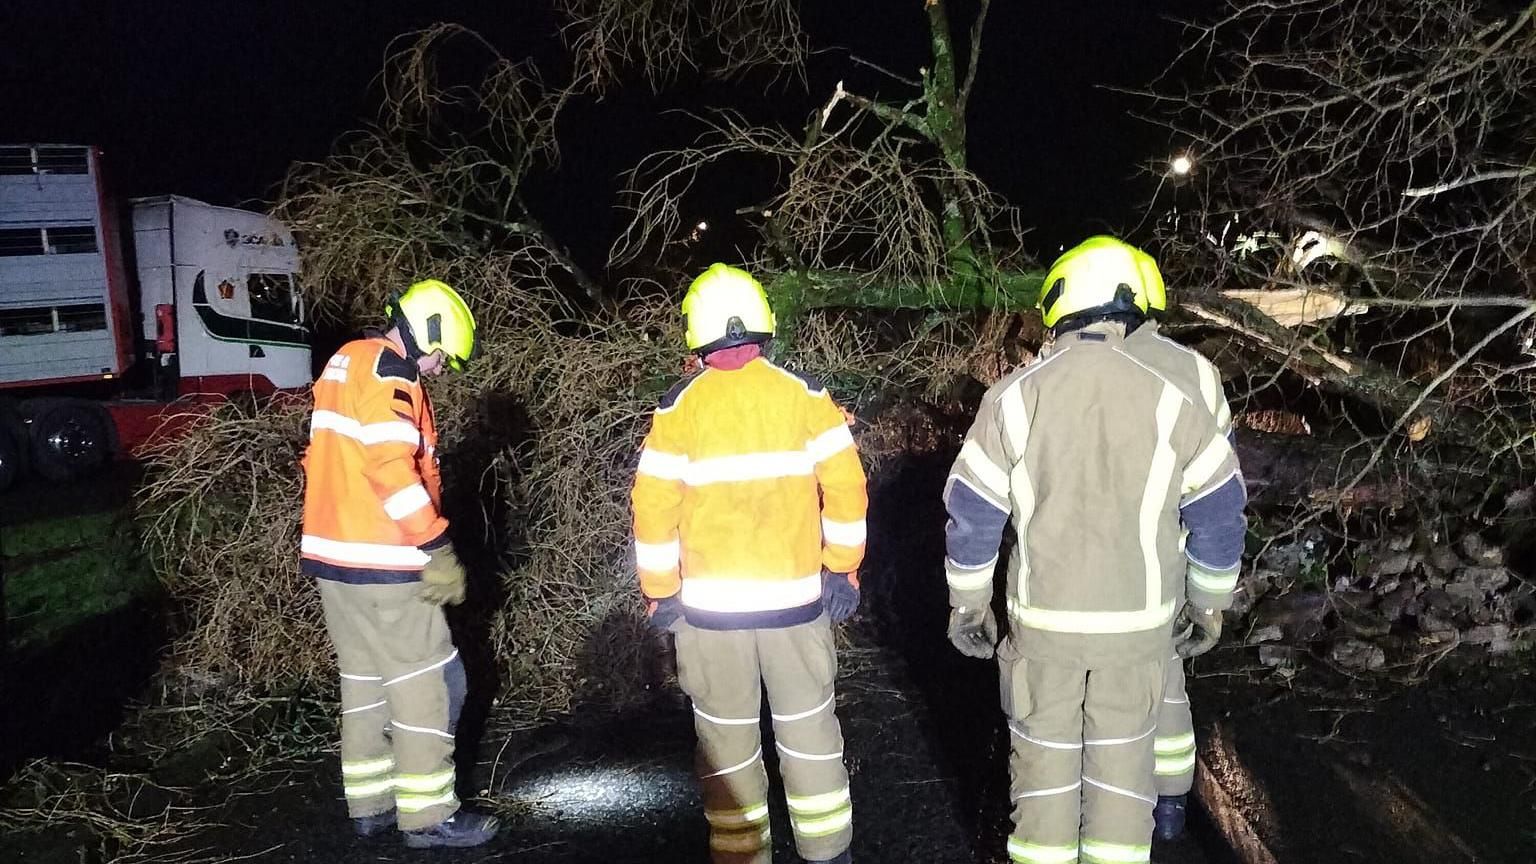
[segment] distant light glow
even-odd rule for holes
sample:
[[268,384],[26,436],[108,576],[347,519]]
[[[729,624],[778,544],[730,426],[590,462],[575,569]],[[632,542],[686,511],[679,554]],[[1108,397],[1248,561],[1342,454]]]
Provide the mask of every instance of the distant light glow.
[[698,232],[703,232],[708,230],[709,228],[707,221],[701,221],[696,225],[695,230]]
[[1169,165],[1171,172],[1176,176],[1184,177],[1188,175],[1192,172],[1194,165],[1193,161],[1187,154],[1178,154],[1171,159]]

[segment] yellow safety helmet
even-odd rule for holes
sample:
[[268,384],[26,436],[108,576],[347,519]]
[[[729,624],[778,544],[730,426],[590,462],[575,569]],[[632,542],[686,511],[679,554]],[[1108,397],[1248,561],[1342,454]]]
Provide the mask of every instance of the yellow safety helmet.
[[412,359],[442,350],[450,369],[461,372],[478,354],[475,320],[466,302],[451,286],[437,279],[426,279],[413,284],[386,307],[386,314],[398,329]]
[[1155,260],[1141,250],[1113,237],[1100,235],[1089,238],[1060,256],[1052,265],[1041,287],[1039,303],[1044,324],[1054,328],[1066,319],[1079,316],[1130,313],[1145,316],[1154,303],[1166,306],[1165,288]]
[[716,262],[692,282],[682,302],[682,311],[685,317],[687,346],[691,351],[702,353],[743,344],[767,342],[775,333],[776,320],[762,285],[745,270]]

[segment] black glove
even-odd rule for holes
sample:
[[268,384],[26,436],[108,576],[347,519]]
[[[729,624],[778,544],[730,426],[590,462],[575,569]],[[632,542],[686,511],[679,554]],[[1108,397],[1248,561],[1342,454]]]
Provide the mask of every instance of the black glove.
[[967,656],[979,659],[987,659],[993,656],[998,636],[997,623],[990,607],[971,608],[965,607],[952,608],[948,630],[948,637],[956,649]]
[[852,616],[857,611],[860,601],[860,589],[856,586],[857,573],[848,574],[824,572],[822,598],[824,608],[833,623],[840,623]]
[[673,596],[653,602],[649,614],[649,625],[658,632],[675,632],[684,620],[684,609],[678,595]]
[[1214,610],[1203,609],[1187,603],[1176,620],[1174,646],[1177,656],[1186,659],[1204,654],[1213,648],[1219,641],[1222,628],[1222,612]]

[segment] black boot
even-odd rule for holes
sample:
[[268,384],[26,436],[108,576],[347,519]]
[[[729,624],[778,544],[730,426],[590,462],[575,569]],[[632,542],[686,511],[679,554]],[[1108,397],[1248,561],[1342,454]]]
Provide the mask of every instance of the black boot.
[[1187,795],[1159,796],[1154,812],[1156,838],[1163,841],[1176,841],[1184,836],[1186,819]]
[[410,848],[461,848],[479,846],[493,839],[499,828],[499,820],[492,816],[459,811],[448,819],[427,829],[403,832],[405,845]]
[[391,809],[382,813],[361,817],[354,817],[352,821],[355,833],[360,837],[371,837],[384,830],[394,828],[397,822],[397,810]]

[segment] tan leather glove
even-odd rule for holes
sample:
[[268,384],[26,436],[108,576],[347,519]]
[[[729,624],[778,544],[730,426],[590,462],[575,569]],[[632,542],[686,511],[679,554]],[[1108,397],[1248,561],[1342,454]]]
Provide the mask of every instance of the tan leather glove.
[[997,623],[990,607],[975,608],[957,607],[952,609],[948,629],[948,638],[957,650],[966,656],[978,659],[987,659],[993,656],[998,637]]
[[422,583],[418,596],[425,602],[435,605],[458,605],[464,601],[467,575],[450,543],[427,551],[429,559],[422,572]]
[[1222,629],[1222,612],[1200,608],[1192,604],[1186,604],[1176,621],[1174,646],[1177,656],[1185,659],[1202,655],[1212,649],[1219,641]]

